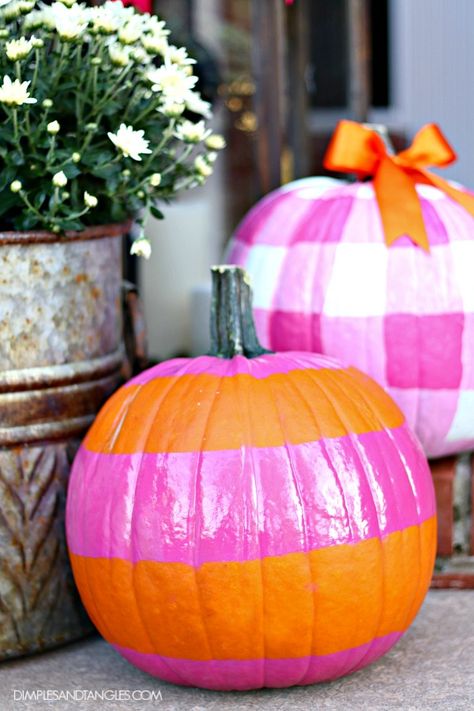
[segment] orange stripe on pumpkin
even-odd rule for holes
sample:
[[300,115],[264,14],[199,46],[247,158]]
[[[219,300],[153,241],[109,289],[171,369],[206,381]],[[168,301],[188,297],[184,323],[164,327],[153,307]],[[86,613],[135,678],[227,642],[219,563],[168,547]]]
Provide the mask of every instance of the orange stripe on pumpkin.
[[[98,629],[109,642],[141,652],[195,660],[222,659],[293,658],[309,655],[325,655],[356,647],[393,632],[402,632],[409,626],[422,602],[430,581],[436,546],[436,521],[435,516],[422,524],[390,534],[384,539],[373,538],[358,543],[243,562],[211,562],[196,568],[185,564],[142,561],[135,564],[118,559],[88,558],[71,554],[73,570],[83,601]],[[421,570],[419,577],[412,573]]]
[[342,437],[350,433],[360,434],[399,426],[405,421],[402,413],[388,395],[372,380],[355,369],[294,370],[284,374],[276,374],[260,379],[244,374],[221,378],[206,374],[158,378],[145,384],[127,386],[118,391],[105,405],[86,437],[85,446],[92,451],[122,454],[237,449],[243,446],[270,447],[287,443],[298,444],[326,438]]

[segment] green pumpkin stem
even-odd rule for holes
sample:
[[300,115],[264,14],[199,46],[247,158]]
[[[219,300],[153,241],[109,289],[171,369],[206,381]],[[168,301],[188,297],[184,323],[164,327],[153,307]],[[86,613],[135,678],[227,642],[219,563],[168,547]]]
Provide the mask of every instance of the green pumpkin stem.
[[211,267],[212,284],[211,316],[210,321],[211,343],[210,355],[222,358],[230,359],[237,355],[242,355],[248,358],[252,358],[271,352],[261,346],[257,338],[252,311],[252,294],[248,276],[243,268],[233,265],[220,265]]

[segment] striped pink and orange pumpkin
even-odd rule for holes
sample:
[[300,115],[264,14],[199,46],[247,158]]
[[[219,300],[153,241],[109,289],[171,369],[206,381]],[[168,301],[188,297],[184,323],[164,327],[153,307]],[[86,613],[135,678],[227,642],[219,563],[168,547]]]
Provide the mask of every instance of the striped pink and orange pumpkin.
[[435,553],[435,504],[430,473],[421,448],[394,402],[375,382],[354,368],[344,368],[331,359],[308,353],[267,353],[259,346],[251,319],[249,289],[239,268],[227,267],[214,269],[213,355],[167,361],[134,378],[108,401],[89,432],[74,463],[67,501],[67,534],[74,575],[84,604],[101,634],[131,663],[169,682],[215,689],[245,689],[315,683],[353,672],[378,658],[394,645],[416,616],[429,584]]
[[227,259],[247,269],[255,285],[255,314],[258,333],[263,344],[275,350],[304,350],[320,352],[360,368],[387,389],[406,415],[409,424],[417,434],[428,456],[434,457],[474,448],[474,280],[471,273],[474,260],[474,217],[435,186],[416,184],[430,247],[427,253],[405,236],[387,247],[372,182],[347,184],[322,182],[318,177],[292,183],[270,194],[253,208],[237,229]]

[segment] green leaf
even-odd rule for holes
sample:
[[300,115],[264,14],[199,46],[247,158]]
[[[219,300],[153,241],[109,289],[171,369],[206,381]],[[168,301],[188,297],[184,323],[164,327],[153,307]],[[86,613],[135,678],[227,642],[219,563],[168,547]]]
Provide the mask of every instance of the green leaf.
[[4,215],[9,209],[15,205],[22,205],[21,200],[17,195],[8,190],[6,190],[0,194],[0,215]]
[[[0,192],[4,190],[14,180],[17,175],[17,171],[15,167],[11,166],[7,166],[0,171]],[[0,198],[3,201],[3,194]]]
[[149,207],[151,213],[155,218],[160,220],[164,219],[164,214],[154,205],[150,205],[150,209]]
[[116,164],[109,164],[107,165],[99,166],[91,170],[92,175],[100,178],[107,179],[119,173],[121,167]]
[[80,220],[76,219],[77,220],[65,220],[62,224],[62,229],[65,230],[73,230],[78,231],[82,229],[83,229],[84,225],[83,224]]
[[65,174],[68,179],[72,179],[76,177],[81,174],[81,170],[77,165],[73,163],[70,163],[63,167],[63,170]]

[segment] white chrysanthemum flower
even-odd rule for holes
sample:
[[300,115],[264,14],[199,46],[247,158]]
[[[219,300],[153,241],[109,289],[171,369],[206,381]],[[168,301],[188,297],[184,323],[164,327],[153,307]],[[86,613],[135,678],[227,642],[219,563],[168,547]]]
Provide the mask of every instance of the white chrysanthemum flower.
[[91,209],[96,207],[98,203],[98,198],[95,196],[85,191],[83,196],[86,207],[91,208]]
[[213,169],[211,165],[201,156],[197,156],[194,162],[194,166],[199,175],[203,177],[209,177],[213,173]]
[[118,44],[111,44],[108,49],[111,62],[116,66],[123,67],[127,66],[131,60],[130,51],[128,47],[124,47]]
[[43,28],[49,30],[55,29],[55,18],[50,6],[46,6],[41,10],[36,10],[28,14],[24,19],[23,26],[25,30],[35,30],[39,28]]
[[154,15],[145,15],[147,22],[147,27],[151,32],[154,36],[161,37],[166,36],[170,34],[170,30],[167,29],[165,21],[159,20],[158,16]]
[[208,102],[202,99],[201,95],[197,92],[189,92],[185,99],[186,108],[194,113],[199,114],[207,118],[211,118],[211,104]]
[[22,13],[21,7],[21,3],[17,1],[13,1],[8,3],[2,13],[4,18],[8,21],[19,17]]
[[60,126],[59,121],[55,120],[48,123],[46,128],[48,133],[52,135],[56,135],[59,131],[60,130]]
[[196,63],[196,60],[189,57],[186,48],[182,47],[179,48],[171,44],[166,51],[165,60],[171,63],[182,67],[194,64]]
[[139,15],[135,15],[129,19],[129,21],[118,31],[118,37],[119,41],[126,45],[135,43],[142,35],[143,29],[142,20]]
[[134,47],[131,53],[133,59],[137,62],[141,64],[150,64],[151,60],[151,56],[141,47]]
[[67,177],[63,171],[59,171],[53,175],[52,182],[54,186],[60,188],[65,187],[68,181]]
[[187,143],[197,143],[207,138],[212,131],[206,129],[204,121],[202,121],[195,123],[186,120],[175,129],[175,137]]
[[36,0],[19,0],[20,11],[24,16],[33,10],[35,6]]
[[32,49],[35,37],[31,37],[28,41],[25,37],[21,37],[21,38],[9,41],[6,43],[5,48],[6,54],[8,59],[12,61],[17,61],[26,58]]
[[168,42],[165,36],[151,35],[145,35],[142,39],[142,45],[146,51],[152,54],[158,54],[164,57],[169,47]]
[[130,253],[132,255],[143,257],[146,259],[149,259],[152,251],[150,241],[143,237],[135,240],[131,246]]
[[185,108],[185,104],[171,101],[165,101],[158,109],[159,112],[166,116],[170,118],[176,118],[184,112]]
[[60,2],[55,2],[51,7],[55,21],[55,27],[61,39],[68,41],[75,39],[85,32],[88,25],[88,9],[78,5],[74,5],[68,8]]
[[112,11],[110,7],[101,6],[97,7],[91,8],[91,17],[93,24],[93,29],[97,32],[107,35],[113,34],[115,32],[119,29],[121,21],[117,13]]
[[183,104],[188,94],[194,87],[198,80],[195,76],[188,76],[177,66],[166,62],[162,66],[148,73],[147,77],[152,84],[152,90],[156,92],[161,91],[167,100]]
[[9,105],[19,106],[25,104],[31,104],[36,103],[37,100],[29,96],[28,88],[30,83],[29,81],[21,82],[17,79],[13,82],[9,76],[5,75],[3,79],[3,83],[0,89],[0,102]]
[[109,132],[108,137],[121,152],[125,157],[129,157],[140,162],[142,154],[149,154],[153,152],[149,149],[149,141],[145,139],[143,130],[134,130],[132,126],[127,126],[122,123],[116,133]]
[[212,134],[206,139],[205,144],[207,148],[214,151],[223,150],[226,146],[226,142],[223,136],[219,134]]

